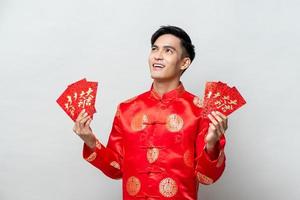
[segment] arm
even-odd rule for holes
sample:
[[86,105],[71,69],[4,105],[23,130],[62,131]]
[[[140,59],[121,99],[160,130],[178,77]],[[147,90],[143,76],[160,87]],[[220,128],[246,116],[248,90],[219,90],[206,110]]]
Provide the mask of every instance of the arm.
[[208,185],[213,183],[219,179],[223,172],[225,168],[225,160],[224,147],[226,142],[224,134],[227,127],[227,117],[218,112],[214,112],[208,116],[210,121],[205,119],[201,119],[199,123],[199,133],[197,137],[196,146],[196,167],[195,172],[200,183]]
[[102,171],[106,175],[114,179],[118,179],[122,177],[122,169],[123,153],[122,132],[120,126],[120,120],[118,115],[115,115],[114,120],[107,147],[100,143],[93,133],[89,126],[91,119],[89,116],[85,115],[83,111],[79,116],[75,124],[74,128],[74,132],[84,141],[83,150],[83,158],[91,164]]

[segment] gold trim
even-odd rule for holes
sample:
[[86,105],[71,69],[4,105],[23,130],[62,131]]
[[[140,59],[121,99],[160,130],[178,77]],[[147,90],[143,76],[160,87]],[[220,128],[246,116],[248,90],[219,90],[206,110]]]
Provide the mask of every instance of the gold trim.
[[147,115],[140,113],[138,114],[136,114],[132,119],[131,123],[131,127],[133,131],[140,131],[144,129],[144,128],[148,125],[144,124],[148,122],[148,118]]
[[114,161],[113,160],[110,164],[111,166],[117,169],[120,169],[120,166],[118,162]]
[[203,100],[197,96],[195,96],[193,100],[194,105],[200,108],[204,107],[203,106]]
[[89,162],[93,162],[91,161],[95,160],[96,156],[97,158],[97,153],[95,152],[92,153],[85,159]]
[[199,172],[197,172],[197,177],[199,182],[203,184],[209,185],[213,183],[213,179],[212,179],[205,175]]
[[183,126],[184,123],[182,118],[179,115],[175,114],[171,114],[167,117],[167,121],[166,125],[167,129],[171,132],[176,132],[181,130]]
[[176,183],[173,179],[168,177],[168,178],[163,179],[160,183],[159,186],[159,190],[161,194],[165,197],[171,197],[175,196],[178,190],[178,187]]
[[97,139],[96,141],[96,148],[100,150],[102,148],[101,144]]
[[154,147],[150,148],[148,148],[147,151],[147,159],[149,163],[153,163],[158,159],[159,153],[159,149]]
[[132,176],[128,178],[126,185],[126,189],[129,195],[134,196],[139,192],[141,188],[141,184],[140,180],[136,177],[134,176]]

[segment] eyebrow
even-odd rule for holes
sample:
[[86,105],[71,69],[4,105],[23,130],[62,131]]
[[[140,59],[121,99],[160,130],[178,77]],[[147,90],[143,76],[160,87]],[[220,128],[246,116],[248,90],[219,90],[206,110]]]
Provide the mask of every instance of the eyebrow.
[[[166,45],[162,47],[165,49],[169,48],[175,50],[173,51],[177,51],[174,47],[169,45]],[[152,45],[152,47],[159,47],[156,45]]]

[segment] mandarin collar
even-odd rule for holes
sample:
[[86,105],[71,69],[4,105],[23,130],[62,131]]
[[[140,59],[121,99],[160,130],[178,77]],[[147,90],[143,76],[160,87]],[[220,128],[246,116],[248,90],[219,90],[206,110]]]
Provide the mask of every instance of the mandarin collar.
[[185,90],[184,86],[183,86],[182,82],[180,82],[177,88],[174,89],[166,93],[165,93],[161,96],[156,92],[153,86],[153,83],[152,83],[150,91],[150,97],[151,97],[157,100],[162,101],[170,101],[175,99],[176,98],[181,96]]

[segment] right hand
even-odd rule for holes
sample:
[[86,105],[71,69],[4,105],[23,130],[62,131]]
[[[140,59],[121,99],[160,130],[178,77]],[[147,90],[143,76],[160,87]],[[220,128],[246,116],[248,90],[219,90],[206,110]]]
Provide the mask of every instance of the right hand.
[[93,133],[91,127],[90,129],[90,124],[92,120],[92,119],[85,111],[85,109],[83,109],[79,114],[75,122],[75,124],[73,128],[73,131],[88,145],[91,149],[95,148],[96,144],[96,138]]

